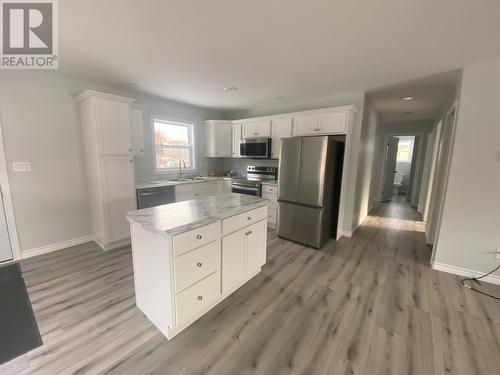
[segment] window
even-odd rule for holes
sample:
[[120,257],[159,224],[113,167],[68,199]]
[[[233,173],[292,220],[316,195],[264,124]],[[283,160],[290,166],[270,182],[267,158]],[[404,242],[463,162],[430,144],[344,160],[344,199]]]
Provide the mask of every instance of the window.
[[154,118],[153,121],[155,149],[155,164],[157,172],[165,172],[177,170],[181,164],[184,169],[185,162],[185,169],[195,169],[194,156],[194,152],[193,125],[184,123],[175,122]]
[[413,148],[413,142],[414,142],[413,138],[411,139],[406,139],[400,138],[398,145],[397,156],[397,162],[402,163],[411,163]]

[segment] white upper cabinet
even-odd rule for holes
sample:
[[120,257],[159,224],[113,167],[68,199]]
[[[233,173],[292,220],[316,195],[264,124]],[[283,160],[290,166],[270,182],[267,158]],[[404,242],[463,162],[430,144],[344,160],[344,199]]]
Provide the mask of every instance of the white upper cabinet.
[[286,138],[291,137],[292,133],[292,118],[282,118],[278,119],[272,119],[272,149],[271,158],[278,159],[280,154],[280,142],[282,138]]
[[132,152],[134,156],[140,156],[144,155],[144,144],[143,121],[143,107],[138,105],[133,105],[131,111],[131,132]]
[[132,152],[131,145],[130,122],[130,103],[105,99],[106,98],[96,98],[95,102],[96,118],[100,132],[100,153],[106,155],[127,155]]
[[247,121],[243,122],[242,129],[242,138],[250,138],[267,137],[271,137],[271,120],[257,120],[255,121]]
[[242,124],[240,123],[233,123],[232,126],[232,158],[236,158],[240,157],[240,141],[242,137]]
[[207,157],[232,157],[232,146],[233,142],[232,135],[232,122],[228,121],[217,121],[211,120],[206,122],[207,130],[206,138],[207,152]]
[[299,115],[293,118],[293,136],[303,135],[324,134],[342,134],[346,133],[347,127],[348,111],[340,111],[336,112],[330,112],[315,114],[301,116]]

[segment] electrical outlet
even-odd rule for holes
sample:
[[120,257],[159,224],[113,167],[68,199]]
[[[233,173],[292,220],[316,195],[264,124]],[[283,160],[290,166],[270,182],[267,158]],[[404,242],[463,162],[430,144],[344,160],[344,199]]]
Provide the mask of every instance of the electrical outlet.
[[12,164],[12,168],[14,172],[28,172],[32,169],[31,168],[30,162],[13,162]]
[[500,249],[497,249],[496,252],[496,259],[500,259]]

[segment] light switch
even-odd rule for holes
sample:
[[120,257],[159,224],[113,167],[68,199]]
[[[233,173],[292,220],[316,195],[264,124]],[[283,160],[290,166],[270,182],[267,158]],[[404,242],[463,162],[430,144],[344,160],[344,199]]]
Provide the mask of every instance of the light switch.
[[30,162],[13,162],[12,164],[12,168],[14,172],[27,172],[31,170],[31,166]]

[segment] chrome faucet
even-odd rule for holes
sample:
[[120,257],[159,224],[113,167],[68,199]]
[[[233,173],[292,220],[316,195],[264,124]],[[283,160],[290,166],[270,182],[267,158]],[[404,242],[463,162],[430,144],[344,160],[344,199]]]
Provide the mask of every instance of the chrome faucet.
[[180,160],[179,163],[179,178],[182,178],[182,165],[184,165],[184,170],[186,170],[186,164],[185,160]]

